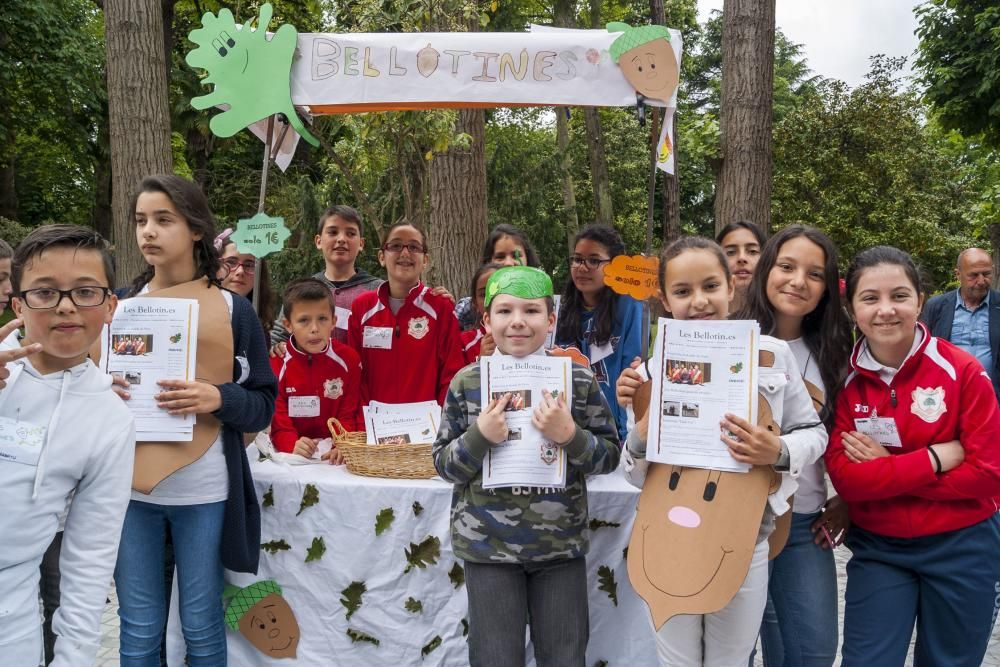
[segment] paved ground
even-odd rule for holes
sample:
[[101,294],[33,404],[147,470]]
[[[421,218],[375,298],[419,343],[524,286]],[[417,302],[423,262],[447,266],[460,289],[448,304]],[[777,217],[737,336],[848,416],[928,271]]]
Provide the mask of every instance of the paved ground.
[[[112,589],[110,596],[111,601],[106,610],[103,619],[102,647],[98,654],[96,667],[119,667],[118,652],[119,622],[117,614],[117,597]],[[1000,623],[994,630],[993,637],[983,663],[984,667],[1000,667]],[[843,616],[843,593],[846,583],[845,566],[850,554],[846,548],[842,547],[837,550],[836,561],[837,559],[841,609],[840,614],[841,623]],[[757,665],[762,665],[758,657]],[[908,665],[913,663],[909,660]]]

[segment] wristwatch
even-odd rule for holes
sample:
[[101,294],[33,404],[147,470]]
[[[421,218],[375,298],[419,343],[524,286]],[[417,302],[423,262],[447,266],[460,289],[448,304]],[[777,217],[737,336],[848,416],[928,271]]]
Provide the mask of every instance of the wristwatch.
[[773,465],[774,470],[780,472],[788,472],[790,468],[790,455],[787,447],[784,441],[779,440],[780,444],[780,451],[778,459]]

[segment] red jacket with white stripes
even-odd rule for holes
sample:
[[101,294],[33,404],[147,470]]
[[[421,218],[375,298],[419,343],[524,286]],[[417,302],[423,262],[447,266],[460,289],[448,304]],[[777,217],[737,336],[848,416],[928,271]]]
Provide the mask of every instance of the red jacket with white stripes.
[[347,345],[331,340],[323,353],[309,354],[298,349],[292,337],[286,347],[284,358],[271,357],[271,364],[278,381],[278,392],[270,433],[271,441],[280,452],[293,452],[296,440],[302,436],[317,439],[331,437],[326,420],[336,417],[348,431],[365,430],[361,410],[361,365],[357,353]]
[[479,358],[481,346],[481,342],[486,332],[484,326],[480,325],[479,327],[465,331],[460,332],[461,344],[464,357],[466,363],[473,363]]
[[452,378],[465,364],[453,302],[445,297],[432,295],[429,288],[420,282],[411,290],[396,316],[389,307],[389,283],[383,283],[376,292],[363,293],[353,302],[347,341],[359,355],[364,369],[362,383],[362,401],[364,405],[373,400],[391,403],[415,402],[433,400],[442,404]]
[[[851,357],[852,371],[837,399],[834,428],[825,456],[829,475],[840,496],[848,503],[851,520],[863,529],[889,537],[913,538],[960,529],[982,521],[998,510],[993,498],[1000,495],[1000,414],[991,381],[976,358],[945,340],[932,337],[922,323],[924,338],[916,350],[906,358],[888,386],[874,371],[857,366],[863,340],[858,342]],[[859,430],[854,420],[875,417],[894,419],[902,447],[888,447],[889,456],[858,463],[850,461],[843,450],[842,432]],[[939,476],[926,449],[931,445],[958,439],[965,450],[964,462]]]

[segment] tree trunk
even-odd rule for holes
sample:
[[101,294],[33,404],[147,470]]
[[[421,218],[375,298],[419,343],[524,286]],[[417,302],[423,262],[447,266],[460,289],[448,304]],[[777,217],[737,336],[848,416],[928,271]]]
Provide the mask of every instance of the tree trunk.
[[765,234],[769,231],[771,212],[773,63],[775,31],[775,0],[725,0],[723,7],[721,115],[720,124],[722,164],[717,186],[715,205],[716,232],[730,222],[745,220],[758,225]]
[[131,193],[145,175],[157,173],[169,173],[172,169],[167,71],[163,37],[164,29],[160,4],[138,0],[104,0],[107,65],[110,145],[112,178],[112,209],[114,225],[114,242],[117,249],[117,272],[119,285],[125,284],[146,267],[134,239],[133,212],[128,210],[128,201]]
[[470,134],[471,142],[468,148],[450,147],[446,152],[436,155],[430,165],[430,207],[429,244],[432,252],[429,279],[436,285],[443,285],[456,297],[466,294],[468,282],[478,265],[482,246],[488,233],[485,155],[485,115],[482,109],[460,109],[456,125],[455,132]]
[[[583,107],[589,161],[591,170],[591,177],[596,217],[595,221],[612,227],[614,219],[610,181],[605,145],[601,121],[598,108],[592,107]],[[590,28],[595,29],[601,29],[601,0],[590,0]]]
[[[91,226],[106,239],[110,239],[114,236],[112,206],[112,173],[109,158],[109,131],[106,121],[98,127],[97,141],[94,149],[95,157],[94,184],[94,204],[91,215]],[[103,111],[105,120],[107,117],[107,109],[105,104]],[[125,242],[132,244],[131,238]]]
[[[579,224],[574,185],[572,177],[569,150],[570,141],[567,112],[565,108],[556,107],[557,148],[556,157],[562,185],[564,226],[567,238],[568,251],[572,251],[573,240],[579,228]],[[553,13],[554,25],[561,27],[573,27],[575,23],[575,4],[570,0],[555,0]]]

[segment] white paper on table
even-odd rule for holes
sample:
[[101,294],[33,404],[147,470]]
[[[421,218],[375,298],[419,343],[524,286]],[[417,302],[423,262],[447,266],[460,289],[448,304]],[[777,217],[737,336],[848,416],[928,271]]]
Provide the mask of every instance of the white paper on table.
[[441,413],[441,407],[434,401],[400,404],[392,404],[373,401],[363,408],[366,425],[366,439],[369,444],[416,444],[433,442],[436,437]]
[[483,463],[483,488],[519,486],[531,486],[564,488],[566,481],[566,455],[564,450],[545,438],[532,422],[533,412],[543,399],[542,390],[547,389],[556,397],[561,393],[569,399],[572,382],[571,359],[564,357],[535,355],[519,358],[507,355],[493,355],[480,358],[481,371],[482,403],[484,408],[493,397],[506,393],[512,393],[505,415],[509,434],[509,439],[489,449]]
[[135,417],[137,439],[149,441],[191,441],[195,415],[172,415],[158,406],[154,396],[162,390],[157,383],[164,379],[195,381],[199,308],[198,300],[188,299],[134,297],[119,303],[112,323],[102,329],[100,369],[106,373],[123,376],[130,384],[130,400],[126,402]]
[[688,321],[660,318],[654,350],[649,367],[652,375],[651,416],[646,456],[649,461],[701,468],[745,472],[751,467],[733,459],[721,438],[720,422],[727,411],[755,424],[757,418],[759,326],[755,321]]

